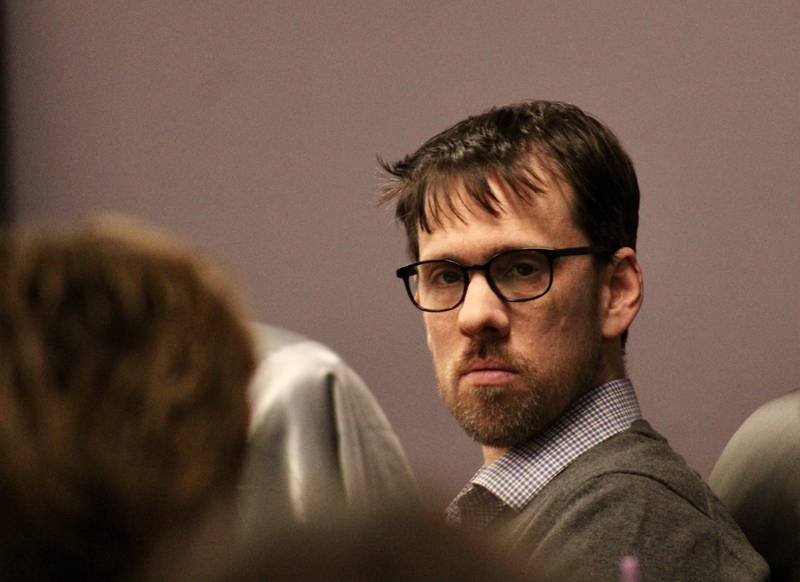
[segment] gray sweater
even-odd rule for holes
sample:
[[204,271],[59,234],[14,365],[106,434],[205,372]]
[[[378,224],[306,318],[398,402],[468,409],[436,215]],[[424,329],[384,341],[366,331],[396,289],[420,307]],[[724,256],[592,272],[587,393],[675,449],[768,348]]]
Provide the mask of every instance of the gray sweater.
[[639,559],[643,581],[760,581],[769,579],[768,566],[750,545],[727,511],[702,480],[646,421],[637,421],[627,430],[603,442],[581,456],[554,479],[519,513],[505,511],[490,527],[489,535],[523,561],[535,580],[619,580],[619,560],[631,554]]

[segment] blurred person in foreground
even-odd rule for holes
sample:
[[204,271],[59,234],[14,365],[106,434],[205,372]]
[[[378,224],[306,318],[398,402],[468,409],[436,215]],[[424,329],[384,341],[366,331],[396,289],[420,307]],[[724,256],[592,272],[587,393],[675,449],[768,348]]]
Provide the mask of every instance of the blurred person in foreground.
[[149,582],[334,582],[481,582],[491,580],[518,582],[531,579],[523,575],[519,568],[469,532],[454,530],[429,514],[425,515],[413,509],[364,512],[331,508],[323,520],[318,516],[301,524],[295,522],[285,527],[252,528],[245,537],[225,535],[225,526],[209,521],[203,531],[176,553],[176,548],[164,546],[145,580]]
[[73,233],[5,234],[0,241],[0,474],[0,580],[120,580],[134,577],[157,539],[190,526],[199,515],[234,496],[244,457],[249,414],[246,389],[255,365],[250,333],[226,280],[215,267],[161,235],[116,219],[92,224]]
[[405,226],[412,263],[397,271],[414,306],[422,311],[440,394],[465,433],[481,444],[485,463],[447,509],[449,523],[479,532],[528,562],[529,571],[542,580],[615,580],[623,556],[636,556],[644,580],[765,580],[769,571],[713,493],[642,417],[634,390],[626,371],[624,349],[628,331],[642,304],[643,278],[636,251],[640,188],[631,161],[610,129],[575,106],[558,102],[533,101],[495,108],[464,120],[428,140],[414,153],[386,167],[387,179],[382,200],[396,203],[396,217]]

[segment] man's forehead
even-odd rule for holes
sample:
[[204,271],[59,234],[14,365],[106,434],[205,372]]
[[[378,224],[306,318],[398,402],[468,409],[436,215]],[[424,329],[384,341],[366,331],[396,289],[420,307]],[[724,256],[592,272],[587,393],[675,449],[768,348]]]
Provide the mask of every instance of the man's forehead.
[[559,220],[565,209],[571,215],[574,194],[571,187],[552,172],[540,166],[535,172],[536,180],[535,188],[517,181],[512,182],[493,172],[483,177],[481,191],[477,192],[473,180],[470,184],[460,175],[441,181],[429,189],[425,201],[426,223],[417,228],[420,235],[430,234],[440,229],[449,230],[466,226],[476,220],[500,219],[504,216],[530,216],[545,219]]
[[492,190],[497,202],[489,211],[462,190],[453,190],[448,206],[443,206],[436,221],[431,221],[428,230],[418,228],[419,259],[425,259],[449,257],[472,261],[483,260],[489,255],[512,248],[578,246],[584,243],[584,237],[575,223],[569,202],[570,190],[555,185],[527,195],[519,195],[508,187],[494,182]]

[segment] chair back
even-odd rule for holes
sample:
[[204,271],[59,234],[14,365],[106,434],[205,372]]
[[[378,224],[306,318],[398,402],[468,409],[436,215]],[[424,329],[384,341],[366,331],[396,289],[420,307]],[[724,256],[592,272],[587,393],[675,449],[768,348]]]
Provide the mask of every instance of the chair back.
[[800,389],[763,404],[744,422],[728,443],[712,471],[708,484],[727,507],[753,546],[769,563],[773,581],[789,580],[800,582]]

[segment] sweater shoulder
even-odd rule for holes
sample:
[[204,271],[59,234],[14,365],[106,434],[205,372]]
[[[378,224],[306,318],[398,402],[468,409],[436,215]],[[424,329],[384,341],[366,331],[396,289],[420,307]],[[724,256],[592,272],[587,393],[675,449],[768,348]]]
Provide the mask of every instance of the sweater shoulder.
[[[506,514],[507,519],[499,523],[501,536],[541,573],[541,568],[567,571],[581,579],[576,563],[585,562],[590,570],[611,576],[623,555],[636,555],[655,580],[709,579],[710,573],[727,573],[719,579],[742,580],[765,580],[766,565],[750,546],[729,514],[704,482],[646,421],[637,421],[629,429],[610,438],[584,453],[558,475],[518,514]],[[574,578],[557,576],[558,580]]]
[[582,455],[566,468],[553,482],[554,487],[548,487],[542,492],[559,490],[566,491],[576,490],[588,482],[599,478],[615,476],[619,480],[627,480],[633,489],[651,487],[666,488],[705,515],[713,513],[713,495],[702,479],[670,445],[666,439],[651,427],[647,421],[640,420],[633,423],[630,428],[607,439]]

